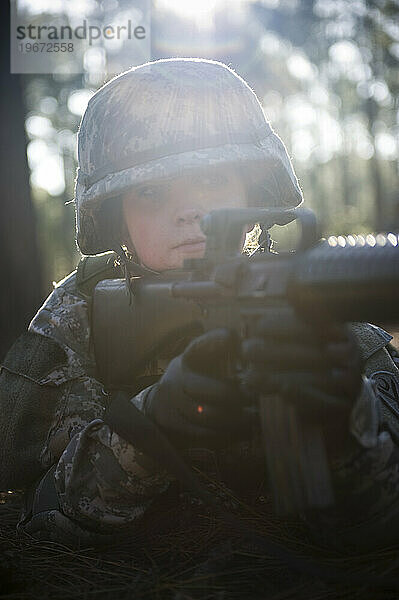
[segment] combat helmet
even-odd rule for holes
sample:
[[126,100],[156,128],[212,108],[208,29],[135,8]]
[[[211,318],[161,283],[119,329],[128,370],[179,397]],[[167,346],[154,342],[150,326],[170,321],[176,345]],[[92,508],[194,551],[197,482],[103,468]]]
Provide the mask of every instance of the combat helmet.
[[248,186],[255,182],[263,184],[261,198],[253,202],[269,207],[292,208],[302,203],[302,193],[284,144],[267,121],[262,108],[255,94],[244,80],[225,64],[216,61],[194,58],[173,58],[149,62],[133,68],[115,77],[97,91],[90,100],[82,119],[78,135],[78,167],[75,190],[77,242],[83,254],[95,254],[115,248],[108,221],[104,216],[105,207],[128,190],[146,183],[169,179],[189,170],[195,170],[228,164],[243,169]]

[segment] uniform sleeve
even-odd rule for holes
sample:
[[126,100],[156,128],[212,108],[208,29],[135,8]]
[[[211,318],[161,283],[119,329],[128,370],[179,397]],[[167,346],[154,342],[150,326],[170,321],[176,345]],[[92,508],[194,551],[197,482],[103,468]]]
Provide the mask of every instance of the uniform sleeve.
[[[58,390],[57,400],[49,410],[51,417],[45,436],[41,440],[41,447],[38,458],[42,473],[51,473],[51,477],[44,476],[34,487],[31,494],[33,501],[21,520],[21,529],[40,537],[68,543],[74,538],[95,543],[95,535],[116,533],[141,517],[154,498],[167,488],[171,478],[156,465],[108,427],[103,420],[107,404],[107,398],[102,385],[95,377],[96,367],[91,348],[89,319],[87,301],[76,291],[76,275],[72,274],[55,289],[30,324],[29,330],[36,335],[50,339],[62,348],[66,357],[66,362],[56,370],[51,372],[40,382],[43,386],[52,384]],[[21,404],[26,405],[26,399],[21,399]],[[50,488],[45,487],[50,479]]]
[[316,532],[316,536],[330,546],[352,548],[360,552],[374,549],[397,541],[399,536],[399,398],[399,371],[386,349],[380,349],[367,361],[365,381],[362,392],[352,413],[351,426],[351,438],[344,452],[337,452],[332,461],[332,473],[336,497],[336,503],[333,508],[321,511],[315,511],[307,516],[310,526]]
[[[53,438],[62,437],[66,431],[73,436],[59,459],[55,472],[55,482],[61,507],[63,514],[89,529],[105,533],[121,529],[143,515],[146,509],[157,495],[166,490],[171,480],[170,476],[151,460],[109,428],[101,419],[103,412],[95,418],[96,409],[93,405],[92,420],[83,426],[82,419],[82,412],[74,413],[75,398],[82,398],[80,389],[73,389],[67,410]],[[80,385],[90,386],[94,381],[84,380]],[[86,412],[90,411],[86,405]],[[76,427],[81,430],[76,432]]]

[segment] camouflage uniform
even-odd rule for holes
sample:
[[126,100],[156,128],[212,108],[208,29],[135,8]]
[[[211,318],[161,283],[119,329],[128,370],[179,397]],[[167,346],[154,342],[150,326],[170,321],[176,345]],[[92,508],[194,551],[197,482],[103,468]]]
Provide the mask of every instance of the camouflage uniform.
[[[29,325],[29,337],[25,337],[6,359],[2,371],[0,437],[0,482],[2,487],[32,488],[19,529],[35,536],[69,543],[101,543],[123,533],[134,531],[134,526],[157,497],[168,489],[174,478],[110,429],[103,419],[109,398],[98,378],[91,342],[90,297],[81,290],[74,272],[57,286]],[[267,206],[294,207],[302,201],[302,195],[284,145],[265,120],[256,97],[246,84],[224,66],[211,61],[179,61],[160,61],[134,69],[111,81],[92,98],[82,122],[79,137],[79,167],[76,189],[78,243],[84,253],[94,254],[114,248],[118,243],[103,217],[104,202],[112,200],[116,194],[136,184],[177,175],[184,170],[224,163],[245,165],[250,180],[262,183],[262,175],[268,184],[263,201]],[[396,414],[398,371],[385,347],[392,337],[372,325],[354,325],[369,377],[352,412],[350,446],[343,455],[333,457],[333,473],[338,499],[337,508],[309,516],[311,524],[318,523],[318,533],[325,531],[350,542],[368,539],[377,530],[385,531],[385,541],[395,533],[399,511],[395,508],[398,492],[398,450],[399,430]],[[232,487],[243,486],[259,491],[264,483],[265,467],[261,440],[256,437],[249,442],[236,444],[216,452],[197,450],[188,451],[188,461]],[[38,493],[48,481],[55,482],[55,492],[45,505],[35,503]],[[172,124],[167,133],[161,119],[176,113],[183,103],[186,111],[180,111],[180,125]],[[53,357],[47,368],[36,368],[40,361],[47,363],[44,350],[35,353],[36,344],[45,339],[49,344],[46,351]],[[215,76],[219,96],[207,96],[203,86]],[[140,410],[145,390],[131,399]],[[24,344],[32,344],[28,361],[22,359]],[[136,105],[130,101],[138,91],[143,102]],[[213,120],[209,120],[209,107],[216,107]],[[121,132],[122,140],[115,140],[115,129]],[[111,268],[108,277],[121,276]],[[98,122],[114,125],[98,129]],[[154,129],[159,135],[155,141],[150,137]],[[175,86],[183,76],[186,85]],[[203,106],[197,104],[200,89]],[[40,412],[39,422],[34,421],[35,412]],[[35,432],[29,435],[29,419]]]
[[29,331],[55,340],[65,351],[67,359],[65,364],[51,372],[41,381],[42,385],[57,385],[58,397],[53,410],[51,426],[38,458],[42,470],[46,470],[56,463],[55,478],[62,511],[52,510],[33,519],[25,528],[28,532],[34,532],[38,528],[52,539],[60,539],[60,531],[65,532],[61,538],[73,530],[76,538],[76,527],[80,538],[87,539],[88,533],[80,530],[80,526],[89,525],[89,530],[106,534],[122,528],[141,516],[155,495],[166,489],[170,480],[166,473],[159,472],[149,459],[142,456],[101,421],[106,403],[106,397],[102,384],[91,375],[95,370],[95,364],[90,345],[90,331],[87,301],[79,292],[76,285],[76,276],[74,272],[57,286],[29,325]]

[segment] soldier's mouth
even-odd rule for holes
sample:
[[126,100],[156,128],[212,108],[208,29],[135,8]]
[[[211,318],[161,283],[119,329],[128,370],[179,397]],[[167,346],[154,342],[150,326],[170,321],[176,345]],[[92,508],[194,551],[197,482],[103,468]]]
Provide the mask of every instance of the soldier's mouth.
[[192,238],[194,239],[189,239],[175,246],[174,245],[174,249],[178,249],[183,251],[186,253],[192,253],[201,252],[205,251],[206,242],[205,238]]

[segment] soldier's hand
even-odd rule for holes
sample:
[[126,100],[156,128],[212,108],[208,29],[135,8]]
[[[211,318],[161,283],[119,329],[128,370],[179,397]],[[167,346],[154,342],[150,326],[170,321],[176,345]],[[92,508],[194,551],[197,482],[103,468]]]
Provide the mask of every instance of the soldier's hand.
[[243,358],[247,368],[245,374],[246,383],[253,393],[277,393],[296,405],[299,412],[308,417],[317,419],[329,427],[329,425],[347,419],[354,402],[360,391],[362,380],[362,363],[354,336],[347,326],[327,325],[312,328],[294,318],[278,320],[274,318],[265,318],[260,321],[257,331],[257,336],[243,343]]
[[158,384],[152,387],[145,403],[145,414],[151,418],[178,447],[200,447],[215,448],[225,446],[232,442],[249,438],[251,427],[254,422],[254,417],[246,406],[238,385],[228,374],[228,365],[235,360],[237,353],[237,339],[225,329],[216,329],[200,336],[191,342],[182,355],[172,360]]

